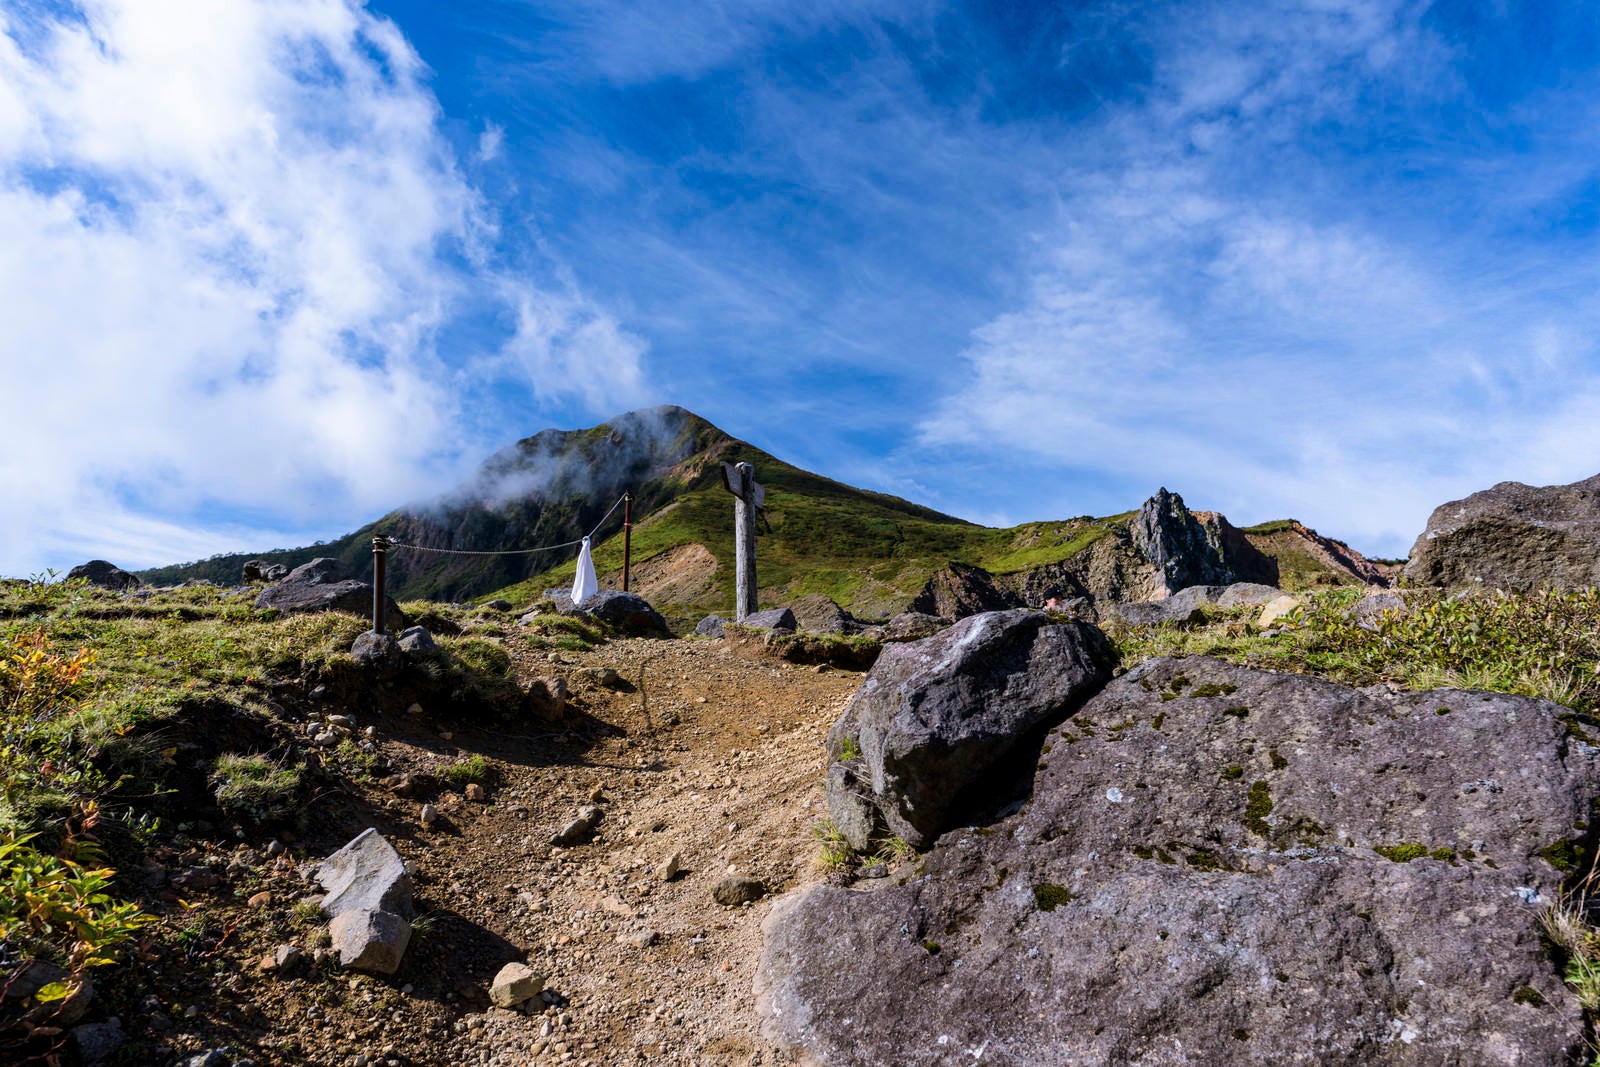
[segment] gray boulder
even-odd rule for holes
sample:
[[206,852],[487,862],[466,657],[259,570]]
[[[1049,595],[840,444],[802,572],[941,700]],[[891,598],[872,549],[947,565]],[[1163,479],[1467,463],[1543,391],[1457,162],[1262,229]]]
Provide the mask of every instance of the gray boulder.
[[1192,625],[1204,621],[1204,606],[1209,605],[1224,609],[1247,605],[1264,604],[1283,594],[1277,587],[1258,583],[1235,583],[1228,585],[1195,585],[1180,590],[1162,599],[1153,601],[1105,604],[1100,609],[1103,617],[1129,625]]
[[406,655],[416,657],[425,657],[437,651],[437,646],[431,633],[423,626],[412,626],[401,632],[398,641],[399,649]]
[[[939,834],[975,816],[993,791],[1015,781],[1007,765],[1031,732],[1048,721],[1064,717],[1108,680],[1116,656],[1104,633],[1081,621],[1054,622],[1042,611],[1016,610],[972,616],[923,641],[887,645],[827,738],[827,751],[846,768],[829,798],[848,792],[874,807],[889,831],[918,848],[927,848]],[[840,826],[860,825],[860,808],[835,812]],[[850,845],[862,850],[868,842],[856,838]]]
[[1584,1062],[1584,1017],[1541,938],[1540,920],[1592,826],[1600,750],[1568,734],[1561,707],[1537,699],[1458,691],[1392,694],[1192,658],[1153,660],[1112,683],[1051,735],[1025,808],[980,831],[947,833],[913,881],[865,893],[818,885],[783,898],[770,912],[756,986],[768,1037],[823,1064],[934,1064],[971,1059],[987,1064],[1563,1064]]
[[571,595],[570,588],[551,588],[544,591],[541,599],[551,602],[555,606],[557,613],[571,615],[576,614],[580,615],[584,613],[578,611]]
[[[373,602],[373,589],[370,584],[350,578],[336,559],[319,557],[290,571],[283,579],[263,589],[256,599],[257,609],[272,609],[285,613],[314,612],[336,610],[371,618]],[[385,628],[398,633],[408,625],[408,621],[392,599],[385,597]]]
[[951,624],[948,619],[916,611],[909,611],[893,615],[882,628],[881,639],[885,642],[904,642],[915,641],[932,636],[948,628]]
[[403,662],[400,640],[388,633],[379,634],[369,630],[359,635],[352,644],[351,654],[358,664],[369,669],[384,671],[392,671],[398,669]]
[[761,610],[747,614],[738,624],[747,628],[776,630],[780,629],[793,631],[798,628],[798,623],[792,611],[787,607]]
[[72,1043],[82,1063],[89,1065],[102,1063],[116,1054],[126,1042],[119,1017],[113,1016],[105,1021],[78,1025],[70,1031]]
[[858,628],[853,616],[825,594],[813,594],[801,598],[789,606],[797,622],[798,628],[814,633],[838,633]]
[[321,864],[315,876],[326,892],[320,909],[334,921],[330,929],[341,966],[378,974],[393,974],[400,964],[410,937],[409,920],[413,914],[412,881],[398,852],[375,830],[370,827]]
[[695,635],[716,638],[720,638],[723,634],[724,619],[718,615],[712,614],[700,620],[695,629]]
[[646,600],[634,593],[617,590],[601,590],[588,599],[584,605],[584,610],[618,632],[633,636],[664,636],[671,633],[666,621]]
[[248,561],[242,565],[241,581],[247,583],[278,581],[290,573],[290,568],[282,564],[274,563],[268,563],[258,559]]
[[1566,590],[1600,586],[1600,475],[1568,485],[1537,488],[1509,481],[1436,508],[1411,552],[1403,574],[1411,583],[1455,589],[1476,587],[1529,592],[1546,586]]
[[1222,588],[1214,602],[1222,608],[1230,608],[1265,604],[1283,594],[1283,590],[1274,585],[1252,582],[1238,582]]
[[104,560],[94,560],[71,568],[66,575],[67,579],[82,579],[95,586],[118,591],[136,589],[142,584],[136,576]]

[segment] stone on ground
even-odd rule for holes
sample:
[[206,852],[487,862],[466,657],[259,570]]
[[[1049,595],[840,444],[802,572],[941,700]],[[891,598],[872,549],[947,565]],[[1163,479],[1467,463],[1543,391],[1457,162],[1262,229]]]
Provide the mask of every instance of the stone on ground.
[[67,579],[82,579],[95,586],[118,591],[138,588],[142,584],[137,577],[107,561],[97,559],[71,568],[66,575]]
[[544,989],[545,978],[521,962],[511,962],[504,965],[493,979],[490,990],[490,999],[498,1007],[511,1009],[531,999]]

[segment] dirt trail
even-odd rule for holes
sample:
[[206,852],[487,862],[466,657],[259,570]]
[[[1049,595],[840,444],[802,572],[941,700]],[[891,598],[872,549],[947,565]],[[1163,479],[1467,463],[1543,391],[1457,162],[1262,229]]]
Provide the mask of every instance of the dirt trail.
[[[211,989],[168,998],[184,1036],[171,1043],[195,1050],[230,1045],[258,1063],[375,1064],[767,1064],[789,1061],[761,1039],[751,993],[762,918],[776,894],[821,878],[812,826],[826,816],[822,739],[861,679],[858,674],[740,658],[716,641],[618,640],[584,653],[511,647],[517,672],[525,677],[561,674],[573,688],[574,716],[548,732],[517,735],[399,714],[374,719],[377,747],[395,774],[321,802],[300,861],[262,859],[233,889],[235,967]],[[309,864],[367,825],[376,825],[413,868],[421,931],[398,975],[388,981],[338,972],[328,963],[295,976],[261,969],[258,962],[285,942],[314,947],[317,927],[306,922]],[[400,776],[434,774],[477,752],[493,772],[483,803],[446,791],[432,797],[441,818],[427,829],[420,822],[421,797],[393,795]],[[496,971],[511,960],[522,960],[547,978],[548,996],[514,1012],[489,1007],[486,992]],[[770,895],[755,904],[726,908],[712,901],[713,884],[732,873],[760,878]],[[592,841],[568,849],[551,845],[551,836],[591,800],[605,812]],[[241,899],[262,888],[272,892],[272,903],[249,909]],[[682,873],[664,882],[658,868],[676,852]],[[184,998],[200,1003],[200,1017],[183,1020]],[[246,866],[260,854],[241,850]]]

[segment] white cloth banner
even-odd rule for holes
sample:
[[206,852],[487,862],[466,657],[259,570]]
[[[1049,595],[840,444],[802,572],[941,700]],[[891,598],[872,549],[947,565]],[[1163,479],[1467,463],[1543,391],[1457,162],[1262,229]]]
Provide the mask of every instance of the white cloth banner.
[[598,591],[598,581],[591,557],[589,537],[584,537],[577,562],[576,573],[571,595],[575,606],[580,607]]

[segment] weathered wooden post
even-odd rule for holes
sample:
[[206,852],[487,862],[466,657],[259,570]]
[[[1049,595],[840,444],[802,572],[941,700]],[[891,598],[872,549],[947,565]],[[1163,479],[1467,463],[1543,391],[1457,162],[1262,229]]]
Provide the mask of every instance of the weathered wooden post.
[[385,633],[386,581],[386,554],[391,542],[386,535],[373,536],[372,545],[374,560],[373,624],[372,629],[374,633],[381,635]]
[[735,622],[741,622],[757,609],[757,586],[755,556],[755,509],[764,506],[765,489],[754,480],[753,466],[746,461],[736,465],[722,464],[724,487],[736,497],[735,516],[736,580]]
[[623,525],[624,537],[624,564],[622,582],[622,589],[625,593],[629,590],[630,566],[631,562],[631,509],[632,495],[630,490],[624,493],[624,521]]

